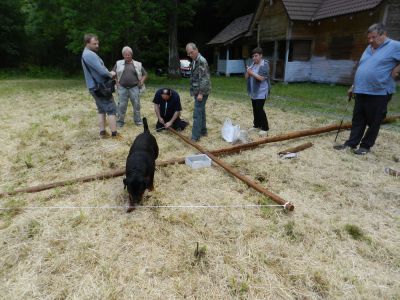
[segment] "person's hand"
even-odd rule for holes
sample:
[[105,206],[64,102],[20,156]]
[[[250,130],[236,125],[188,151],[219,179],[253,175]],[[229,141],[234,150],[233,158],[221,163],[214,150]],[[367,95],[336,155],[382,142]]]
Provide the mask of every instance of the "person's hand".
[[169,128],[172,124],[171,122],[167,122],[166,124],[165,122],[165,128]]
[[396,80],[400,79],[400,64],[398,65],[392,70],[391,75],[394,80]]
[[144,82],[143,79],[141,79],[138,84],[140,88],[142,85],[143,87]]
[[114,77],[116,76],[116,72],[114,71],[110,71],[111,76]]
[[203,99],[203,95],[202,94],[199,94],[197,95],[197,99],[200,103]]
[[354,86],[353,85],[348,89],[347,93],[349,97],[352,97],[353,95],[353,90]]
[[254,74],[253,70],[249,67],[247,67],[247,69],[246,73],[250,76],[252,76]]
[[165,125],[165,123],[164,119],[160,117],[159,119],[158,117],[158,119],[160,123]]

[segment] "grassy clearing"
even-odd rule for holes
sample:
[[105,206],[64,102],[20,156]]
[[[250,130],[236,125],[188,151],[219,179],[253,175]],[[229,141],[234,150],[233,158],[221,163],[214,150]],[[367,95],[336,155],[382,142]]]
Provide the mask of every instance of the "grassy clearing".
[[[292,214],[270,206],[260,209],[140,209],[129,215],[122,209],[86,209],[87,206],[126,205],[127,197],[121,178],[78,184],[34,194],[17,195],[0,199],[0,205],[11,210],[0,210],[0,295],[6,299],[62,299],[66,298],[93,299],[159,298],[244,299],[396,299],[400,297],[400,286],[397,279],[400,266],[399,241],[399,180],[383,173],[384,166],[399,167],[400,133],[385,125],[381,131],[376,145],[367,157],[358,157],[348,152],[337,152],[331,149],[335,133],[271,144],[222,159],[275,193],[295,204],[295,210]],[[4,113],[2,119],[0,158],[1,191],[90,175],[124,166],[130,142],[142,129],[134,126],[129,112],[126,126],[121,131],[127,141],[99,140],[97,136],[96,113],[93,102],[80,80],[0,80],[0,108]],[[275,204],[215,167],[190,171],[185,165],[172,165],[156,169],[155,190],[146,194],[144,205],[186,205],[191,204],[217,205]],[[271,135],[334,123],[338,116],[320,115],[316,102],[333,107],[346,88],[304,84],[294,85],[275,85],[273,99],[265,105],[271,125]],[[251,106],[239,83],[244,83],[240,78],[214,78],[214,90],[207,105],[209,136],[199,142],[209,150],[228,146],[220,137],[220,129],[226,116],[245,128],[252,127]],[[177,87],[182,96],[183,116],[191,121],[193,103],[187,91],[187,80],[169,82],[155,78],[142,100],[142,112],[153,128],[156,122],[151,101],[156,88],[165,85]],[[168,133],[155,133],[160,149],[160,161],[182,156],[197,152]],[[300,153],[296,160],[280,160],[277,156],[278,151],[310,141],[314,146]],[[392,113],[399,113],[397,97],[392,103]],[[78,209],[55,209],[56,206],[78,206]],[[292,103],[302,103],[303,110],[291,108]],[[273,105],[278,96],[289,101]],[[344,131],[339,137],[342,142],[349,133]],[[255,132],[249,135],[255,141],[258,137]],[[24,209],[27,205],[43,209]]]

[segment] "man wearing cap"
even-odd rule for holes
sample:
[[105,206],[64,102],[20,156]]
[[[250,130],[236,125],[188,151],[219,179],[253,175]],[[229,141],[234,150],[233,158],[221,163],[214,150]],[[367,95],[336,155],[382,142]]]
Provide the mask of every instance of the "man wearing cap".
[[177,131],[184,130],[188,123],[180,118],[182,108],[179,95],[176,91],[168,88],[164,88],[158,90],[155,94],[153,101],[154,105],[154,109],[158,120],[156,126],[156,130],[159,131],[171,127]]

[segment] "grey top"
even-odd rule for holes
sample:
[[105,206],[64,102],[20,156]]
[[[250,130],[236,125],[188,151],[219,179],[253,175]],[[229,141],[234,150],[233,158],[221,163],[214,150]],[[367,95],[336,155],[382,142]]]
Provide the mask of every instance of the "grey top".
[[[84,73],[85,78],[87,87],[89,90],[94,89],[96,85],[92,77],[92,76],[93,76],[98,83],[104,83],[107,79],[112,78],[111,74],[105,66],[101,58],[93,51],[87,48],[85,48],[82,54],[82,66]],[[88,67],[90,68],[91,76],[87,68]],[[87,66],[83,63],[83,59]]]
[[[122,87],[129,88],[133,87],[138,85],[139,81],[137,73],[134,67],[133,60],[132,63],[125,63],[125,66],[122,74],[120,80],[119,78],[119,83]],[[142,76],[148,75],[147,74],[146,70],[143,67],[141,68]],[[113,68],[113,72],[114,70],[116,73],[117,65],[116,63]]]

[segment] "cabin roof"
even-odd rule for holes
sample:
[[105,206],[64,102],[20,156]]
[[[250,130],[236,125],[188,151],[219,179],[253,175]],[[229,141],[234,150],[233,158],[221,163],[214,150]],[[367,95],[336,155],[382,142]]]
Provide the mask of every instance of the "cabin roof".
[[249,14],[235,19],[226,27],[221,31],[212,39],[207,43],[209,44],[226,44],[232,42],[237,39],[241,37],[247,33],[253,17],[253,14]]

